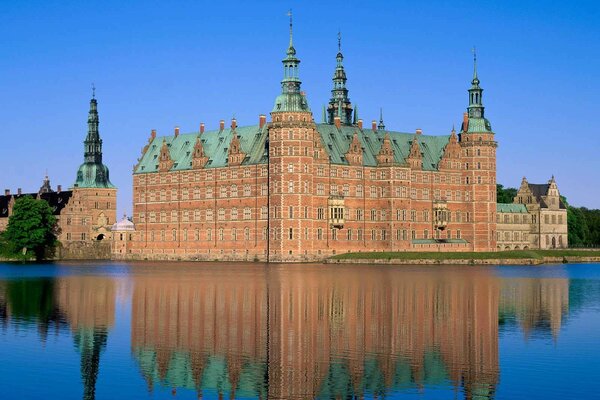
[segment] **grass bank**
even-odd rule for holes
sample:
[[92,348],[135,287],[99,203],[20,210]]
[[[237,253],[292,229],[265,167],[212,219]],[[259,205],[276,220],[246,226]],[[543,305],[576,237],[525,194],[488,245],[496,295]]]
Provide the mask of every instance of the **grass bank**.
[[578,250],[562,249],[560,250],[524,250],[489,252],[365,252],[340,254],[329,258],[332,260],[439,260],[501,260],[505,259],[516,260],[543,260],[546,258],[575,258],[579,257],[584,258],[600,257],[600,250]]

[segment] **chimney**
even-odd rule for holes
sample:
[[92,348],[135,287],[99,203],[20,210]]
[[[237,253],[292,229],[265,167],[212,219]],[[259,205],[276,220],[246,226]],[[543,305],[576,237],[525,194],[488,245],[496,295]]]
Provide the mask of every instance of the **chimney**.
[[466,111],[463,115],[463,125],[462,130],[466,132],[468,129],[469,120],[468,118],[468,114]]
[[259,117],[259,128],[263,128],[266,122],[266,115],[262,114],[260,114]]
[[5,196],[9,196],[10,194],[10,189],[5,189]]
[[423,134],[422,133],[422,129],[421,128],[417,128],[416,130],[416,134],[419,135]]
[[224,120],[220,120],[220,126],[219,130],[222,131],[224,130],[224,126],[225,122]]
[[374,132],[377,131],[377,122],[378,121],[374,120],[372,122],[372,129]]
[[180,132],[180,129],[177,125],[174,130],[174,136],[177,137],[178,137]]
[[231,123],[231,129],[234,130],[235,130],[237,126],[237,122],[235,118],[232,118]]
[[62,189],[62,185],[57,185],[57,193],[61,193]]
[[20,195],[22,194],[22,189],[20,188],[17,189],[17,194]]
[[200,134],[203,134],[205,130],[205,125],[202,121],[200,124]]
[[335,116],[334,118],[334,122],[335,126],[339,129],[341,126],[341,120],[339,116]]
[[156,131],[157,130],[153,129],[151,131],[151,138],[154,139],[156,138]]
[[359,119],[357,124],[359,129],[362,130],[363,128],[363,120],[361,119]]

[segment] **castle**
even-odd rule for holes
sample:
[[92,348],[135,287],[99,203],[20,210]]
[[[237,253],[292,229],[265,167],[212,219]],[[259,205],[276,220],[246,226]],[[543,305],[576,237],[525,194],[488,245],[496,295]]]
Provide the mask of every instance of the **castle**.
[[[102,143],[98,130],[97,101],[93,95],[90,105],[84,160],[71,191],[52,191],[49,186],[33,196],[47,199],[59,217],[60,240],[74,257],[86,257],[86,248],[110,238],[113,259],[291,261],[317,261],[339,253],[383,251],[488,251],[539,248],[560,248],[568,246],[566,209],[553,178],[547,185],[522,184],[513,204],[496,204],[496,138],[485,112],[476,59],[468,97],[468,106],[459,131],[439,136],[424,135],[421,128],[410,134],[387,129],[382,116],[365,125],[350,100],[339,37],[331,97],[323,112],[322,123],[316,122],[301,84],[297,54],[294,46],[290,19],[289,45],[284,60],[280,94],[276,98],[269,117],[259,114],[257,125],[239,126],[234,118],[227,127],[222,119],[217,130],[208,131],[202,122],[197,132],[181,134],[178,126],[172,135],[160,136],[153,129],[133,172],[133,219],[116,222],[116,188],[109,182],[108,169],[102,162]],[[16,197],[7,191],[0,199],[0,231],[5,225]]]
[[117,190],[109,178],[109,169],[102,161],[102,141],[99,134],[99,119],[95,95],[91,98],[88,119],[88,132],[84,142],[84,160],[77,172],[75,182],[69,190],[62,190],[61,184],[57,186],[56,191],[52,189],[48,175],[37,193],[23,193],[19,188],[15,194],[11,194],[9,189],[5,189],[4,196],[0,196],[0,231],[5,230],[15,202],[19,197],[27,196],[47,201],[57,219],[58,229],[58,239],[61,243],[59,256],[63,258],[110,258],[111,246],[111,226],[116,222]]

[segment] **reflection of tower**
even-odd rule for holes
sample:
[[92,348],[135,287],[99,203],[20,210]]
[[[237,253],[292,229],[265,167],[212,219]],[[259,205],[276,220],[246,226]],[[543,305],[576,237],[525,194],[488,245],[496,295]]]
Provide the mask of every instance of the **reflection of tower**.
[[519,278],[517,279],[505,279],[502,291],[502,299],[500,307],[501,315],[505,318],[513,318],[521,324],[525,337],[529,337],[534,332],[550,334],[556,340],[562,325],[563,316],[568,312],[569,304],[569,280],[562,278],[535,279],[529,278]]
[[114,281],[109,278],[77,276],[57,280],[57,295],[59,308],[65,315],[73,333],[74,341],[81,356],[81,363],[80,370],[83,386],[83,399],[95,399],[95,387],[99,372],[100,354],[106,346],[108,334],[108,330],[114,323],[116,293]]
[[105,348],[108,334],[106,328],[80,328],[74,335],[74,342],[81,355],[81,364],[80,371],[84,387],[83,399],[87,400],[91,400],[95,398],[95,388],[99,370],[100,356],[101,351]]

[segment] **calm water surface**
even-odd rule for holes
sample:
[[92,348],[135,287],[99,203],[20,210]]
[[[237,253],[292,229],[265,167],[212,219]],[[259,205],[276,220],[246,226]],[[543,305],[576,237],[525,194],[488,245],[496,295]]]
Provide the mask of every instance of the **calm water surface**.
[[229,264],[105,263],[101,264],[0,265],[0,398],[113,399],[117,398],[188,399],[254,398],[267,399],[372,399],[377,398],[462,399],[567,399],[600,398],[600,264],[533,267],[417,267]]

